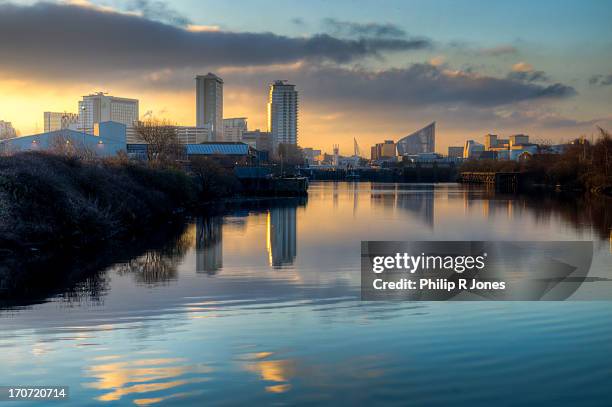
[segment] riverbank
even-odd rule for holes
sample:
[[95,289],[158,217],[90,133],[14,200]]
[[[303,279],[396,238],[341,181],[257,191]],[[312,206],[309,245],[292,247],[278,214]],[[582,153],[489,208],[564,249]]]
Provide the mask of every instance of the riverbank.
[[[179,219],[186,214],[195,212],[205,204],[225,199],[242,199],[264,194],[281,195],[286,190],[297,195],[289,180],[279,180],[278,184],[266,179],[269,187],[254,191],[244,187],[240,180],[231,171],[209,162],[194,163],[190,172],[175,168],[163,168],[132,162],[126,159],[84,160],[77,157],[40,153],[22,153],[0,158],[0,255],[26,251],[38,252],[53,249],[81,249],[109,240],[118,240],[154,229],[160,224]],[[300,184],[300,191],[305,191],[306,186]]]
[[544,189],[580,192],[588,192],[603,195],[612,196],[612,138],[607,131],[600,129],[600,136],[593,144],[584,139],[580,139],[568,145],[562,154],[536,154],[524,160],[517,161],[505,160],[470,160],[463,163],[459,169],[459,173],[497,173],[516,174],[521,180],[520,185],[521,189]]

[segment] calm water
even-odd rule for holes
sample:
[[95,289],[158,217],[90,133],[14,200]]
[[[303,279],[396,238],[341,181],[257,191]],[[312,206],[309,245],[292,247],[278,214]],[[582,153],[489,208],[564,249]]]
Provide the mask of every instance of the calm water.
[[0,385],[69,385],[72,398],[57,405],[258,404],[370,403],[383,401],[391,404],[496,406],[533,404],[562,405],[610,405],[612,398],[612,302],[575,301],[531,303],[479,302],[474,303],[440,302],[365,303],[359,300],[360,240],[594,240],[595,256],[589,277],[596,277],[582,290],[612,291],[611,212],[596,202],[565,202],[536,197],[504,197],[477,190],[465,190],[455,184],[441,185],[312,183],[307,202],[288,201],[263,209],[242,211],[195,221],[168,250],[154,251],[109,268],[67,292],[47,299],[44,303],[0,310]]

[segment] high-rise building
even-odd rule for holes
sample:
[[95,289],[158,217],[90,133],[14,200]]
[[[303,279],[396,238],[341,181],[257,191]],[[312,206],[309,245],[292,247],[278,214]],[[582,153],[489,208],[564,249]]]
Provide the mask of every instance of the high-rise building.
[[268,130],[272,137],[274,152],[280,144],[290,144],[297,145],[298,129],[298,93],[295,89],[295,85],[289,84],[285,81],[278,80],[270,85],[268,107]]
[[16,132],[12,125],[12,123],[1,120],[0,121],[0,139],[7,139],[16,137]]
[[211,127],[213,141],[222,141],[223,133],[223,80],[219,77],[209,72],[207,75],[200,75],[196,76],[196,127],[203,127],[210,123]]
[[79,116],[77,113],[55,112],[44,112],[44,132],[49,132],[59,130],[67,129],[78,130],[79,125]]
[[230,142],[238,142],[242,141],[243,133],[247,131],[247,118],[228,118],[223,120],[223,141]]
[[77,126],[78,130],[86,133],[93,134],[94,125],[101,122],[112,121],[124,124],[127,128],[128,134],[139,116],[139,101],[135,99],[116,97],[99,92],[94,94],[83,96],[83,100],[78,102],[79,110],[79,114]]
[[398,155],[402,156],[407,155],[413,155],[425,153],[435,152],[435,122],[432,122],[431,124],[401,139],[397,143],[397,147]]

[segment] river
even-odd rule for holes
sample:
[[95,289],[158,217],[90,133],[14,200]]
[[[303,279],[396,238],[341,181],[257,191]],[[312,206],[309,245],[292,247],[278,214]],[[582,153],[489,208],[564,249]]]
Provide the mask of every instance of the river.
[[194,221],[162,249],[148,251],[127,261],[119,262],[46,299],[0,309],[0,385],[69,385],[70,398],[57,405],[120,405],[351,404],[376,403],[446,406],[568,405],[605,406],[612,400],[612,301],[524,302],[360,302],[360,240],[593,240],[595,249],[588,289],[612,292],[611,213],[609,205],[596,200],[496,194],[480,188],[467,189],[456,184],[393,184],[312,182],[307,199],[285,199],[263,207],[241,209]]

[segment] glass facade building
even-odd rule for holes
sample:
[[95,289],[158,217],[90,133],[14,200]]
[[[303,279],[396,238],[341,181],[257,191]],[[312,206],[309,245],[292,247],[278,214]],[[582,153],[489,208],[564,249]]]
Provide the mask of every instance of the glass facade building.
[[401,139],[397,143],[397,152],[399,156],[420,154],[425,153],[435,152],[435,122],[433,122],[425,127]]

